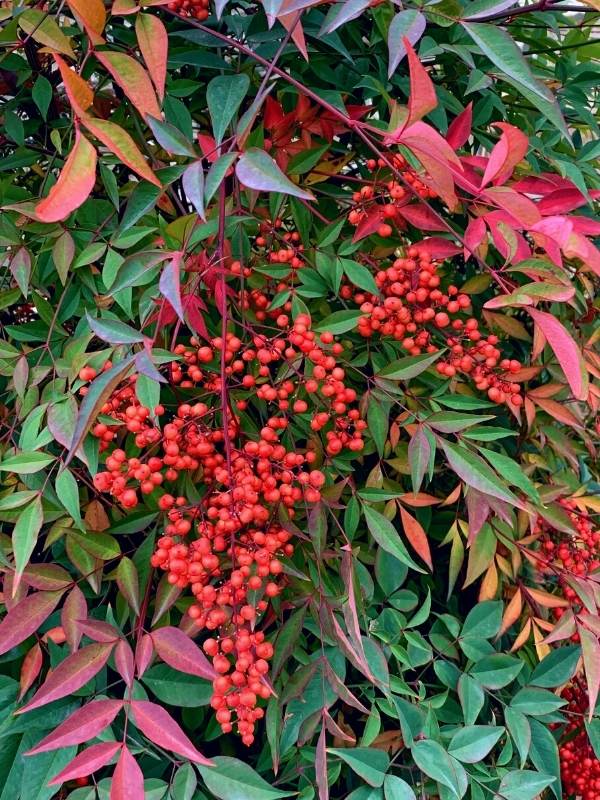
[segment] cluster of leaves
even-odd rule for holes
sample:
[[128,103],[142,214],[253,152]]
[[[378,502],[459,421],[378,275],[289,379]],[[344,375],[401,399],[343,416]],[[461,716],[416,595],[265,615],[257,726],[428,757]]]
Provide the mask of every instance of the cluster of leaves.
[[[600,685],[600,489],[597,454],[600,404],[598,199],[598,2],[520,4],[506,0],[443,0],[422,5],[352,0],[327,5],[311,0],[200,2],[74,0],[39,2],[0,3],[0,91],[3,101],[0,135],[0,325],[0,564],[5,614],[0,624],[0,798],[99,798],[392,800],[562,797],[563,747],[577,732],[600,760],[600,717],[595,714]],[[205,510],[222,489],[207,488],[208,462],[155,467],[156,485],[113,488],[109,458],[117,448],[138,467],[156,457],[166,424],[200,401],[209,413],[211,444],[231,469],[232,448],[260,441],[273,418],[284,420],[284,450],[309,455],[320,485],[290,509],[276,493],[265,500],[271,521],[294,538],[269,601],[248,595],[259,613],[252,623],[274,647],[255,740],[223,732],[211,706],[216,669],[193,599],[173,565],[161,574],[170,495],[195,511],[181,541],[193,542]],[[345,399],[319,409],[310,384],[322,353],[289,349],[308,330],[330,347],[363,427],[347,422]],[[563,693],[573,679],[587,687],[589,709],[574,728]],[[223,343],[230,336],[248,358],[233,372]],[[240,637],[235,604],[217,638]],[[218,569],[236,567],[233,543]],[[252,366],[257,348],[267,350],[259,369]],[[273,383],[276,402],[260,391]],[[200,371],[190,356],[204,350]]]

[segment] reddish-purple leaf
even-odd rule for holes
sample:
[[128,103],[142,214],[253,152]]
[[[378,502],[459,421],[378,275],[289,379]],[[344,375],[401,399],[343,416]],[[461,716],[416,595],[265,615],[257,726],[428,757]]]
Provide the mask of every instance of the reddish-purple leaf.
[[84,634],[96,642],[107,643],[113,643],[119,640],[120,635],[118,630],[112,625],[106,622],[92,619],[77,620],[77,625]]
[[248,188],[260,191],[277,192],[294,196],[308,200],[314,200],[314,196],[308,191],[302,189],[290,180],[281,170],[273,158],[264,151],[258,148],[249,148],[240,158],[236,166],[236,174],[241,183]]
[[446,136],[446,140],[451,147],[456,150],[463,146],[467,141],[471,133],[472,125],[472,101],[453,121],[450,125]]
[[135,720],[135,724],[144,735],[155,744],[205,766],[213,766],[213,762],[204,757],[195,747],[176,721],[160,706],[149,701],[133,700],[131,705]]
[[142,676],[146,670],[153,656],[154,652],[152,637],[148,634],[144,634],[138,642],[136,646],[135,655],[135,659],[136,669],[138,677]]
[[61,612],[61,623],[66,635],[66,639],[72,652],[76,651],[82,638],[83,632],[78,623],[87,618],[87,603],[82,592],[76,584],[69,593],[66,599]]
[[92,644],[69,656],[56,667],[33,697],[31,701],[15,713],[21,714],[76,692],[98,673],[106,663],[113,649],[113,644]]
[[96,151],[92,144],[76,128],[76,135],[74,147],[68,157],[57,181],[51,189],[47,197],[42,200],[36,207],[36,216],[40,221],[49,223],[63,220],[76,209],[82,205],[92,191],[96,178],[96,166],[97,156]]
[[30,565],[23,571],[22,582],[38,590],[51,591],[68,588],[73,582],[68,573],[60,566],[53,564],[37,564]]
[[408,447],[408,458],[411,469],[411,476],[414,493],[418,493],[428,467],[431,455],[431,443],[422,425],[419,425],[417,429],[411,438]]
[[0,656],[25,640],[36,631],[55,609],[63,593],[61,590],[53,592],[37,592],[26,597],[11,609],[0,623]]
[[25,657],[21,666],[20,675],[20,684],[19,701],[23,697],[36,679],[40,672],[43,661],[42,651],[40,646],[37,642],[28,652]]
[[122,746],[120,742],[104,742],[90,746],[77,755],[68,765],[50,780],[48,785],[59,785],[72,780],[82,777],[86,777],[109,763],[113,757]]
[[183,252],[175,252],[172,259],[163,267],[159,282],[159,290],[170,303],[180,320],[184,322],[184,315],[181,296],[180,277],[180,271],[182,263]]
[[182,179],[182,184],[186,197],[193,206],[200,218],[204,221],[206,218],[205,214],[204,191],[205,182],[204,175],[204,171],[201,159],[189,165],[183,174]]
[[389,54],[388,71],[388,77],[394,73],[407,52],[404,42],[406,38],[412,46],[420,39],[426,27],[426,18],[420,11],[413,9],[406,9],[399,12],[393,17],[388,30],[388,50]]
[[543,334],[554,353],[566,377],[575,398],[579,400],[585,400],[588,394],[589,384],[588,373],[580,349],[570,334],[558,319],[552,314],[532,308],[526,309]]
[[160,658],[170,666],[182,672],[200,677],[209,680],[214,680],[217,676],[216,672],[202,651],[184,632],[177,628],[169,626],[152,631],[151,635],[154,646]]
[[24,247],[20,247],[14,254],[10,261],[9,267],[12,274],[24,297],[27,297],[30,277],[32,267],[31,256],[28,250]]
[[351,641],[355,651],[360,655],[361,659],[367,662],[366,655],[364,649],[358,616],[358,612],[354,587],[354,577],[352,549],[350,543],[342,547],[342,552],[341,574],[348,597],[348,601],[342,605],[344,617]]
[[329,788],[327,768],[326,728],[323,724],[320,732],[315,755],[315,765],[316,779],[319,795],[319,800],[329,800]]
[[144,800],[145,795],[144,790],[144,778],[141,769],[128,749],[124,745],[112,779],[110,795],[110,800]]
[[102,699],[87,703],[75,711],[36,746],[27,752],[26,755],[31,755],[60,748],[84,743],[94,738],[111,724],[123,706],[123,700]]
[[127,686],[131,686],[133,682],[135,665],[133,652],[128,642],[124,639],[120,639],[116,646],[114,656],[116,669],[123,679]]

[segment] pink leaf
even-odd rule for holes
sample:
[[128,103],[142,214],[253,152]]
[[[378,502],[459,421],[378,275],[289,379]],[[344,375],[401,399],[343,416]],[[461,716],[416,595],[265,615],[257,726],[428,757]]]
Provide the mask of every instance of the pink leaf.
[[151,635],[154,646],[160,658],[170,666],[182,672],[209,680],[214,680],[218,675],[200,648],[182,631],[176,627],[167,626],[153,631]]
[[83,204],[92,191],[96,178],[96,166],[97,156],[96,151],[92,144],[81,134],[77,127],[74,146],[56,182],[48,194],[36,207],[36,216],[40,221],[50,223],[64,219],[76,209]]
[[456,150],[463,146],[467,141],[471,133],[472,123],[472,101],[453,121],[450,125],[446,136],[446,140],[451,147]]
[[64,747],[81,744],[94,738],[114,720],[123,705],[123,700],[102,699],[90,702],[75,711],[36,746],[27,752],[26,755],[31,755]]
[[480,217],[469,219],[469,221],[464,236],[464,241],[465,247],[464,249],[465,259],[475,254],[477,249],[483,242],[486,236],[486,227],[485,220]]
[[127,686],[131,686],[133,683],[135,665],[133,652],[128,642],[124,639],[120,639],[115,649],[115,665],[117,669]]
[[488,183],[493,181],[495,185],[501,185],[511,176],[516,165],[521,162],[527,153],[529,145],[528,137],[517,128],[507,123],[501,122],[495,125],[503,131],[500,139],[491,152],[490,156],[481,185],[484,186]]
[[531,308],[526,309],[541,330],[554,353],[564,373],[576,399],[585,400],[588,394],[588,374],[579,348],[570,334],[558,319],[551,314]]
[[63,593],[61,590],[54,592],[37,592],[25,598],[12,608],[0,623],[0,655],[4,654],[34,633],[55,609]]
[[175,252],[173,257],[163,268],[159,282],[159,288],[164,297],[169,301],[181,321],[184,322],[183,306],[182,306],[180,282],[180,271],[183,254],[180,252]]
[[593,716],[600,689],[600,643],[594,634],[579,624],[577,627],[581,643],[584,667],[587,685],[589,702],[588,718],[590,722]]
[[176,721],[160,706],[149,701],[133,700],[131,704],[136,726],[150,740],[157,745],[198,763],[212,767],[214,763],[205,758],[195,747]]
[[315,764],[316,780],[319,796],[319,800],[329,800],[329,787],[327,769],[327,760],[326,733],[325,726],[322,725],[317,745],[315,756]]
[[14,712],[20,714],[74,693],[87,683],[93,676],[97,674],[107,661],[113,648],[113,644],[92,644],[69,656],[55,668],[28,704]]
[[154,652],[152,637],[148,634],[144,634],[136,645],[135,656],[136,669],[138,677],[142,676],[146,670],[153,656]]
[[414,9],[406,9],[399,12],[395,15],[390,23],[388,31],[388,49],[389,53],[388,76],[390,77],[396,70],[399,64],[405,56],[407,52],[404,42],[406,38],[413,46],[420,39],[426,27],[426,18],[421,12]]
[[69,593],[61,611],[61,623],[66,635],[66,639],[70,646],[71,652],[75,652],[79,646],[83,633],[78,623],[87,618],[87,603],[82,592],[76,584]]
[[104,742],[90,746],[77,755],[67,766],[50,780],[48,785],[59,785],[72,780],[82,777],[86,777],[109,763],[110,761],[122,746],[120,742]]
[[144,790],[144,776],[139,766],[130,752],[124,745],[114,773],[111,785],[110,800],[144,800],[145,795]]
[[509,187],[499,186],[495,186],[489,188],[483,192],[483,197],[486,202],[490,202],[499,208],[510,214],[520,225],[527,226],[532,226],[540,221],[540,214],[535,204],[525,196],[518,193]]

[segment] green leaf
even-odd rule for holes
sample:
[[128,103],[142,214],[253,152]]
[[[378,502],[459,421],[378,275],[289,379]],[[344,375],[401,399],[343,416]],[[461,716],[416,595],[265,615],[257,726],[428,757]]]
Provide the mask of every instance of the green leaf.
[[585,719],[585,725],[588,738],[595,754],[596,758],[600,759],[600,719],[595,718],[590,721]]
[[192,145],[179,129],[169,123],[147,115],[146,120],[156,140],[160,146],[170,154],[185,156],[197,156]]
[[503,488],[502,480],[483,460],[466,448],[452,443],[439,437],[438,442],[445,454],[449,465],[463,481],[477,490],[502,500],[518,507],[523,507],[518,498],[510,490]]
[[370,397],[367,409],[367,419],[369,431],[371,434],[376,445],[379,456],[383,457],[385,445],[387,439],[389,419],[387,412],[376,398]]
[[55,488],[57,496],[74,521],[81,527],[82,523],[80,501],[77,481],[68,468],[63,468],[57,477],[55,483]]
[[55,460],[55,457],[41,452],[23,452],[8,457],[0,463],[0,471],[13,472],[20,474],[33,474],[43,469]]
[[503,800],[533,800],[538,797],[543,790],[553,783],[554,779],[552,775],[542,773],[529,770],[516,770],[506,774],[502,779],[499,787],[497,797]]
[[531,744],[531,728],[528,720],[525,715],[511,707],[505,707],[504,712],[504,716],[507,728],[518,749],[521,761],[519,766],[523,767],[526,762]]
[[341,758],[351,769],[371,786],[375,787],[379,787],[383,785],[385,778],[385,773],[389,766],[389,756],[384,752],[376,749],[363,747],[356,747],[352,748],[327,748],[328,752]]
[[503,605],[502,601],[485,601],[477,604],[470,610],[465,620],[461,633],[461,638],[475,638],[492,639],[498,632],[502,623]]
[[117,541],[114,537],[106,533],[96,531],[90,532],[84,535],[71,530],[67,536],[76,541],[83,549],[96,558],[103,560],[109,560],[120,555],[121,551]]
[[547,690],[542,688],[528,688],[526,687],[521,689],[515,694],[510,703],[511,707],[527,715],[537,716],[541,716],[552,713],[566,704],[566,701]]
[[380,293],[372,273],[367,267],[355,261],[344,258],[340,259],[344,272],[350,281],[358,287],[374,295],[379,295]]
[[141,682],[162,702],[180,708],[196,708],[208,705],[212,694],[212,685],[204,679],[191,675],[183,675],[165,664],[159,664],[150,668],[142,675]]
[[43,512],[41,498],[38,494],[35,499],[20,512],[12,534],[13,551],[15,562],[15,578],[18,579],[23,573],[35,548],[39,532],[43,523]]
[[471,725],[460,729],[453,735],[448,748],[448,753],[464,763],[477,763],[483,760],[497,743],[505,731],[504,727],[488,725]]
[[394,775],[386,775],[384,782],[384,796],[385,800],[417,800],[414,791],[408,783],[401,778]]
[[529,681],[530,685],[548,688],[554,688],[562,685],[570,680],[575,673],[582,649],[577,645],[566,645],[552,650],[535,668]]
[[171,796],[172,800],[192,800],[197,786],[197,778],[192,766],[188,763],[178,768],[172,781],[171,790]]
[[291,796],[294,792],[281,791],[266,781],[247,764],[235,758],[219,756],[212,759],[216,765],[212,767],[199,766],[197,767],[208,789],[220,800],[276,800],[280,798]]
[[519,488],[535,502],[540,503],[539,493],[533,483],[523,471],[522,466],[518,463],[504,454],[493,451],[479,445],[477,448],[487,461],[495,467],[506,479],[510,484]]
[[484,705],[485,699],[485,695],[482,685],[470,675],[466,673],[462,673],[459,679],[457,689],[460,703],[463,710],[463,714],[466,725],[473,725],[480,713]]
[[32,97],[44,120],[47,120],[47,114],[52,98],[53,89],[51,84],[45,76],[39,74],[32,89]]
[[227,153],[222,156],[211,165],[206,176],[204,192],[204,201],[207,206],[214,196],[225,177],[226,174],[233,164],[238,156],[238,153]]
[[554,781],[550,787],[557,800],[561,800],[562,794],[559,753],[557,742],[552,733],[547,726],[532,718],[530,722],[532,739],[531,737],[530,760],[541,773],[546,773],[554,777]]
[[123,556],[119,562],[116,573],[116,578],[119,589],[137,616],[140,612],[139,581],[137,569],[133,561],[130,558]]
[[363,509],[368,528],[373,538],[379,546],[412,569],[418,572],[425,572],[412,559],[403,543],[397,530],[391,522],[381,514],[369,506],[364,505]]
[[314,326],[314,330],[318,332],[328,331],[335,335],[343,334],[356,328],[359,319],[364,316],[363,312],[356,310],[344,310],[335,312],[326,317]]
[[37,496],[38,492],[30,490],[20,491],[14,492],[0,499],[0,510],[12,510],[24,505]]
[[206,96],[214,137],[217,145],[221,144],[226,130],[236,113],[249,88],[250,80],[246,73],[217,76],[209,82],[206,92]]
[[524,663],[515,657],[506,654],[498,653],[483,658],[473,666],[471,674],[487,689],[495,690],[500,689],[512,682],[522,670]]
[[302,189],[291,181],[281,170],[273,158],[264,151],[258,148],[249,148],[241,156],[236,166],[236,174],[241,183],[248,188],[260,191],[283,193],[307,200],[315,199],[311,192]]
[[494,416],[488,415],[475,415],[452,411],[443,411],[432,414],[423,421],[429,426],[443,433],[453,433],[462,431],[469,427],[495,418]]
[[467,789],[468,781],[467,775],[460,762],[450,756],[438,742],[430,739],[424,739],[414,743],[411,749],[413,758],[418,768],[431,778],[449,789],[453,796],[459,799],[463,797]]
[[427,354],[405,357],[392,362],[378,373],[378,377],[390,380],[408,380],[417,376],[426,370],[442,356],[443,350],[440,350],[432,354]]
[[86,317],[88,324],[95,335],[99,338],[113,345],[138,343],[143,342],[144,338],[143,334],[135,330],[128,325],[118,320],[108,319],[96,319],[92,317],[86,311]]

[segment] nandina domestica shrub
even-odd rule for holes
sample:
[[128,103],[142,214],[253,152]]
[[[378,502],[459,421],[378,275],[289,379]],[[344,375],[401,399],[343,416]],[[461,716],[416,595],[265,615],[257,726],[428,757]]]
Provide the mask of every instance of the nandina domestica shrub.
[[598,3],[448,0],[430,3],[197,0],[21,2],[1,2],[0,242],[4,278],[0,290],[0,531],[3,617],[0,621],[0,798],[227,800],[358,800],[600,799],[600,559],[598,250]]

